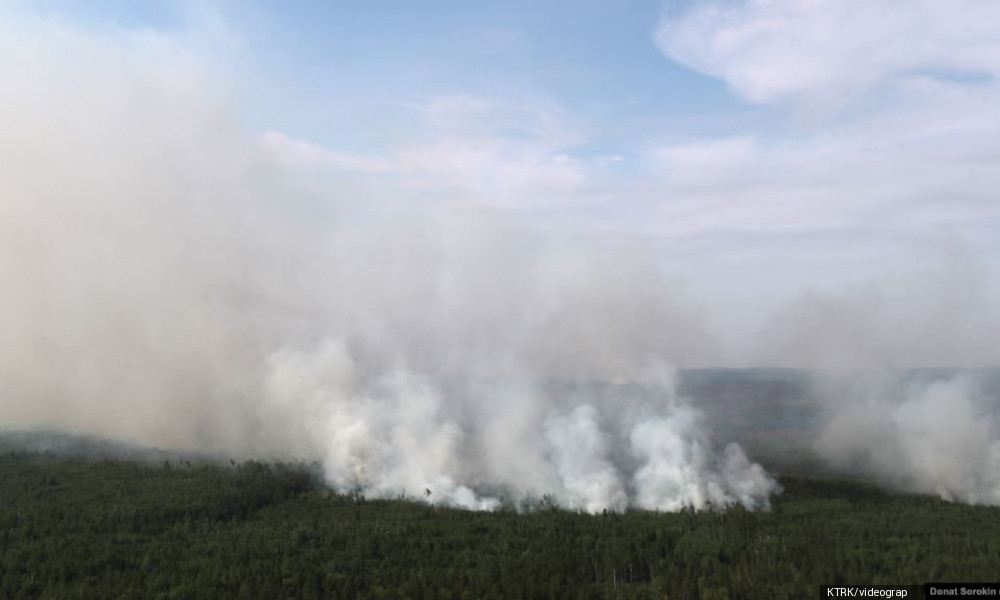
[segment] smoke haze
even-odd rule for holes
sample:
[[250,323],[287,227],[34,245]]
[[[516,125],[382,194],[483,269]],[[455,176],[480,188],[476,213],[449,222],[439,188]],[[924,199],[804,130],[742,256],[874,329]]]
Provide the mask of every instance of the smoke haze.
[[893,489],[936,495],[945,500],[979,504],[1000,505],[1000,433],[998,429],[998,387],[984,373],[977,377],[972,374],[926,379],[894,375],[882,372],[829,381],[823,385],[831,414],[815,444],[819,454],[841,469],[870,477]]
[[[143,444],[237,455],[320,460],[332,486],[386,496],[430,492],[430,499],[476,509],[497,506],[500,500],[473,490],[495,488],[514,501],[547,495],[564,506],[588,511],[621,510],[631,503],[655,510],[728,505],[765,506],[776,484],[734,446],[717,457],[702,422],[675,397],[670,375],[656,383],[657,392],[631,409],[595,404],[578,392],[546,389],[545,380],[634,378],[652,365],[707,359],[708,336],[696,309],[684,301],[648,254],[633,250],[590,252],[570,240],[545,237],[509,217],[429,202],[419,211],[387,196],[365,196],[349,182],[325,205],[283,168],[266,144],[247,136],[227,111],[224,96],[163,39],[90,37],[55,25],[45,25],[29,37],[4,36],[1,67],[9,82],[0,93],[1,276],[3,281],[0,366],[4,387],[2,411],[5,426],[59,428]],[[73,69],[63,59],[70,55],[89,69]]]
[[[538,130],[528,142],[498,144],[481,131],[461,164],[442,166],[465,123],[430,116],[444,141],[424,152],[402,151],[393,161],[337,156],[272,132],[255,136],[239,119],[237,86],[197,53],[156,33],[85,32],[55,21],[18,21],[0,27],[0,427],[59,429],[143,445],[235,456],[319,461],[331,486],[379,497],[404,495],[474,509],[492,509],[507,501],[523,506],[545,497],[564,507],[587,512],[725,507],[765,508],[780,486],[740,445],[718,437],[696,401],[679,393],[677,368],[728,363],[816,368],[987,365],[1000,353],[989,274],[963,258],[924,278],[915,293],[872,285],[858,293],[807,292],[779,311],[751,344],[720,332],[685,278],[674,275],[652,243],[582,234],[544,212],[512,210],[529,188],[555,205],[590,194],[578,164],[557,157],[567,137],[547,112],[521,107],[511,114],[458,97],[447,106],[532,121]],[[1000,444],[991,393],[961,379],[929,384],[859,383],[851,376],[852,387],[825,385],[819,455],[899,488],[966,502],[1000,504]],[[498,182],[481,183],[480,163],[496,160],[503,166]]]

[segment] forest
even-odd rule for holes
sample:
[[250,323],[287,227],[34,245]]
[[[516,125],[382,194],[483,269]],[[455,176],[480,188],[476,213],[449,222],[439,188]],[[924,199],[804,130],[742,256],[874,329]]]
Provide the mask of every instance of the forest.
[[0,598],[400,598],[404,599],[527,598],[816,598],[821,584],[915,584],[931,581],[995,581],[1000,560],[1000,508],[953,504],[925,496],[892,494],[846,478],[781,477],[783,490],[767,512],[749,512],[738,507],[723,511],[660,513],[636,511],[590,515],[565,511],[541,502],[535,511],[518,513],[507,507],[491,512],[472,512],[429,505],[417,497],[374,501],[357,494],[336,494],[323,485],[310,465],[251,462],[218,464],[177,459],[153,463],[132,459],[87,459],[23,451],[0,455]]

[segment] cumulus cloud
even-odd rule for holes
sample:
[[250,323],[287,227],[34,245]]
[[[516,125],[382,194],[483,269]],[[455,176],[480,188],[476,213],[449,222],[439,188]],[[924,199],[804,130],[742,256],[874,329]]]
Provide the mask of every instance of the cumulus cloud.
[[[657,32],[657,42],[670,58],[726,82],[738,95],[755,102],[777,105],[777,116],[792,120],[788,128],[756,132],[751,126],[740,136],[655,146],[647,152],[650,165],[678,197],[677,208],[665,206],[665,219],[677,216],[682,231],[698,233],[707,229],[788,232],[867,232],[879,236],[914,235],[947,225],[985,242],[975,224],[999,219],[993,191],[1000,180],[998,134],[1000,123],[993,108],[1000,97],[996,74],[1000,66],[1000,37],[986,24],[997,7],[987,2],[963,2],[964,10],[931,2],[908,3],[904,9],[889,2],[752,1],[704,2],[666,14]],[[802,108],[811,111],[816,107],[835,107],[798,121]]]
[[834,94],[846,98],[904,80],[923,77],[994,78],[1000,70],[1000,42],[992,25],[1000,15],[1000,8],[988,0],[966,0],[945,4],[928,0],[920,0],[903,5],[885,1],[794,0],[782,3],[769,0],[742,0],[733,2],[701,2],[686,10],[667,13],[656,33],[657,43],[668,56],[701,72],[723,79],[739,94],[754,102],[771,102]]
[[[908,3],[904,9],[891,2],[751,1],[699,3],[679,12],[668,12],[657,31],[657,41],[666,54],[682,64],[723,80],[738,94],[754,102],[789,104],[795,109],[811,105],[838,105],[847,110],[797,123],[788,131],[753,135],[753,153],[747,152],[745,137],[653,148],[653,160],[674,155],[697,156],[697,148],[713,148],[695,167],[702,195],[736,195],[731,204],[738,207],[750,195],[767,211],[767,204],[786,206],[788,219],[777,213],[768,220],[778,225],[796,222],[809,213],[816,218],[805,226],[855,227],[892,217],[904,229],[998,218],[992,192],[997,186],[998,121],[994,109],[1000,90],[995,76],[1000,66],[1000,38],[989,25],[995,4],[971,0],[958,6],[929,2]],[[733,165],[735,144],[743,144],[741,161]],[[712,172],[722,174],[721,183],[706,175]]]

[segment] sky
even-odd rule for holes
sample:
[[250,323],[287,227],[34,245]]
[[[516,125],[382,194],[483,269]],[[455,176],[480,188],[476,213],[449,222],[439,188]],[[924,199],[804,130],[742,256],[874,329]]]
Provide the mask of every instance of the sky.
[[[516,217],[548,235],[582,239],[594,247],[640,247],[710,314],[713,328],[730,333],[733,351],[717,362],[744,365],[783,363],[809,350],[818,335],[847,354],[872,333],[869,323],[891,322],[881,355],[907,354],[906,363],[995,364],[1000,231],[1000,5],[990,0],[916,1],[839,0],[614,1],[406,2],[126,1],[13,0],[0,5],[12,28],[39,36],[77,35],[102,40],[117,52],[136,52],[198,78],[197,92],[226,108],[238,128],[286,168],[297,171],[317,199],[311,217],[324,219],[323,194],[396,198],[388,214],[359,216],[404,221],[432,199],[462,209]],[[740,350],[775,331],[782,334],[753,352]],[[910,355],[909,347],[944,349]]]

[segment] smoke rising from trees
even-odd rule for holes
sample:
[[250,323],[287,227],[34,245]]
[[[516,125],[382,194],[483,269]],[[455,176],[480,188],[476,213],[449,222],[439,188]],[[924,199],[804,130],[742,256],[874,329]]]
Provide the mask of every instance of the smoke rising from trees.
[[[729,506],[766,507],[778,484],[737,445],[715,437],[695,403],[677,394],[675,367],[714,364],[730,343],[711,329],[709,317],[645,244],[588,239],[529,219],[531,214],[435,192],[433,168],[405,180],[427,186],[404,192],[376,160],[346,174],[318,174],[289,164],[288,147],[242,126],[224,80],[195,54],[156,34],[87,33],[50,21],[0,27],[0,376],[0,425],[9,428],[53,428],[146,445],[240,456],[319,460],[331,486],[378,496],[430,493],[428,500],[481,509],[548,496],[562,506],[592,512],[637,507],[659,510]],[[889,405],[863,399],[835,403],[818,447],[831,460],[863,460],[868,472],[896,486],[964,501],[997,503],[997,436],[960,383],[946,383]],[[790,316],[747,355],[782,364],[803,359],[813,368],[873,347],[873,363],[943,338],[958,352],[967,347],[946,327],[942,338],[917,317],[898,329],[872,330],[894,311],[806,300],[780,315]],[[579,180],[570,164],[528,177],[556,195],[570,194]],[[956,311],[972,307],[984,314],[962,326],[978,340],[974,357],[986,356],[995,341],[975,325],[990,321],[991,303],[964,303],[959,293]],[[956,312],[935,303],[932,322],[937,328]],[[523,181],[502,187],[506,197],[521,192]]]

